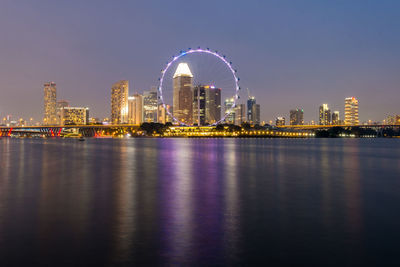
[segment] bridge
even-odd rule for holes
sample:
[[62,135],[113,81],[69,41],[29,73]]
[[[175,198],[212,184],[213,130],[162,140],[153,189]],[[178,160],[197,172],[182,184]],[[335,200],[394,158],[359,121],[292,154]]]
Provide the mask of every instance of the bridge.
[[382,124],[375,124],[371,125],[292,125],[274,126],[281,129],[294,129],[315,130],[321,130],[328,129],[336,127],[340,127],[346,129],[358,128],[371,129],[375,129],[390,128],[394,129],[395,128],[400,128],[400,124],[396,125]]
[[[351,131],[357,129],[374,130],[377,136],[384,136],[384,130],[391,129],[400,132],[400,125],[391,125],[382,124],[378,125],[292,125],[278,126],[269,128],[257,129],[244,129],[232,131],[227,128],[224,130],[217,131],[216,127],[202,126],[169,126],[163,134],[159,134],[154,136],[181,136],[194,137],[219,136],[223,137],[246,136],[252,137],[259,136],[284,137],[299,137],[314,136],[317,131],[341,128],[347,131]],[[97,125],[66,125],[62,126],[58,125],[38,126],[16,126],[14,127],[0,126],[0,137],[5,137],[13,135],[24,136],[59,137],[64,136],[102,137],[103,136],[120,136],[128,133],[132,135],[143,135],[140,125],[134,124],[104,125],[99,124]]]
[[48,137],[59,137],[66,134],[69,131],[74,131],[80,135],[86,137],[100,137],[106,132],[116,132],[121,131],[128,132],[135,132],[139,129],[140,125],[132,124],[110,125],[100,125],[66,125],[62,126],[58,125],[34,126],[0,126],[0,138],[1,136],[5,137],[13,135],[38,135]]

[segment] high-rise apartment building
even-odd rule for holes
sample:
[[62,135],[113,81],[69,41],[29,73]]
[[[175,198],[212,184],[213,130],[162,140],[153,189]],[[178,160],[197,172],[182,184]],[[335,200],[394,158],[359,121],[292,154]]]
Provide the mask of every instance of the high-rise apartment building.
[[345,98],[345,117],[344,121],[345,125],[358,125],[359,123],[358,100],[354,97],[348,97],[350,98]]
[[330,125],[331,123],[331,112],[328,106],[328,104],[322,104],[319,108],[319,125]]
[[173,76],[173,115],[177,120],[186,124],[193,124],[193,90],[192,88],[193,76],[191,72],[187,63],[180,63],[177,68],[175,73]]
[[128,106],[129,86],[129,82],[126,80],[121,80],[113,85],[111,89],[111,123],[114,124],[128,123]]
[[63,107],[61,110],[61,125],[85,125],[90,122],[89,121],[89,108],[85,107]]
[[129,124],[133,124],[140,125],[143,121],[143,96],[137,93],[132,96],[128,97],[128,122]]
[[338,125],[340,124],[340,120],[339,111],[334,111],[332,114],[332,125]]
[[304,113],[303,109],[292,109],[294,110],[290,110],[290,125],[304,125]]
[[[226,98],[224,104],[224,113],[226,117],[225,118],[225,122],[228,123],[233,124],[235,123],[236,111],[235,109],[230,110],[234,104],[234,98]],[[231,111],[229,112],[231,113],[227,114],[229,110]]]
[[193,122],[199,125],[213,124],[221,119],[221,89],[216,87],[207,85],[203,86],[199,85],[194,88],[193,93]]
[[158,114],[158,103],[157,92],[155,88],[151,88],[153,89],[150,91],[145,91],[143,94],[143,121],[146,122],[156,122],[158,121],[158,117],[157,112]]
[[237,104],[235,108],[235,124],[237,125],[241,125],[242,123],[246,121],[246,109],[245,104]]
[[57,101],[56,84],[53,82],[49,82],[44,84],[44,116],[43,121],[44,125],[55,125],[58,123],[57,116]]

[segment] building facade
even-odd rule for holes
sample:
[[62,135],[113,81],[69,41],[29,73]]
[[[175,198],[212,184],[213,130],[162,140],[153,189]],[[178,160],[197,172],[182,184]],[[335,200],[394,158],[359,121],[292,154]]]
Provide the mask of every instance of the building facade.
[[358,100],[354,97],[350,97],[345,99],[345,117],[344,121],[345,125],[358,125],[359,123],[359,113],[358,109],[359,107]]
[[139,125],[144,122],[143,121],[143,96],[139,94],[135,94],[132,96],[128,97],[128,123],[130,124],[134,124]]
[[126,80],[122,80],[112,85],[111,91],[111,123],[114,124],[119,124],[128,123],[128,106],[129,86],[129,82]]
[[61,110],[61,125],[85,125],[89,123],[89,108],[85,107],[63,107]]
[[175,73],[173,77],[173,116],[179,121],[186,124],[193,124],[193,90],[192,88],[193,76],[191,72],[187,63],[180,63],[177,68]]
[[319,125],[330,125],[331,123],[331,112],[328,106],[328,104],[322,104],[319,108]]
[[304,125],[304,113],[303,109],[292,109],[294,110],[290,110],[290,125]]
[[57,117],[57,95],[56,84],[53,82],[49,82],[44,84],[44,111],[43,124],[46,125],[54,125],[58,124],[59,121]]

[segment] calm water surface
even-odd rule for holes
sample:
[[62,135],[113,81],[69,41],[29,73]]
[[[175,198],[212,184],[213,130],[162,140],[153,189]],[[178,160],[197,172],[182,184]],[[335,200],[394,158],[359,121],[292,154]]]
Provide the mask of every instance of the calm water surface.
[[63,265],[147,265],[254,265],[305,264],[309,266],[400,265],[400,140],[392,139],[142,139],[107,140],[89,139],[85,141],[54,139],[17,139],[1,138],[0,144],[0,266]]

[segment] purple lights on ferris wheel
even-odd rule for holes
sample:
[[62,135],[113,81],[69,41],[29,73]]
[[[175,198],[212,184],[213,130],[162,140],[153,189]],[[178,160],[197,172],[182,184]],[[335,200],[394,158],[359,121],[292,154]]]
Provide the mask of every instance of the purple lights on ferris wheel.
[[161,101],[164,108],[169,116],[175,121],[182,125],[186,126],[190,126],[180,121],[174,117],[167,107],[163,99],[163,86],[165,75],[173,63],[174,63],[183,56],[195,53],[206,54],[212,55],[217,58],[225,64],[228,68],[232,74],[235,86],[234,102],[231,107],[224,115],[221,120],[209,125],[214,126],[221,123],[225,120],[226,116],[230,114],[236,106],[236,103],[239,98],[238,94],[240,89],[238,83],[240,79],[236,76],[237,70],[232,68],[232,62],[228,62],[225,55],[219,55],[217,51],[213,52],[209,48],[205,49],[197,48],[199,49],[190,49],[190,47],[188,51],[180,51],[180,54],[177,56],[173,56],[173,59],[167,63],[166,67],[161,71],[162,75],[159,79],[159,84],[158,91],[160,96],[159,98]]

